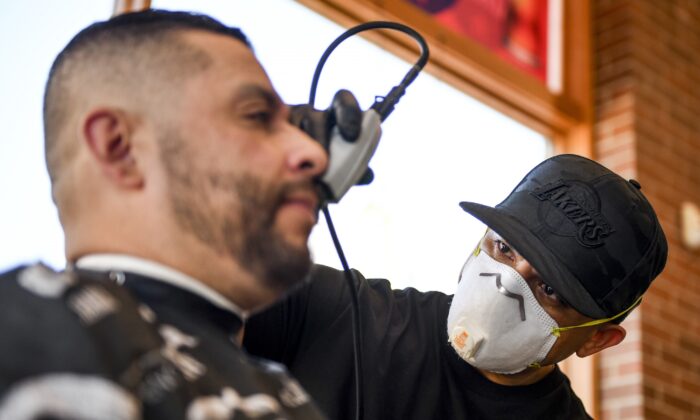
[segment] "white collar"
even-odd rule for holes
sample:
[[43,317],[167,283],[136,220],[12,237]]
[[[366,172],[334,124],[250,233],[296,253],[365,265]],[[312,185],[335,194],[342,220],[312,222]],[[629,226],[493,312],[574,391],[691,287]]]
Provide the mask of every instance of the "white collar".
[[218,292],[196,279],[174,269],[156,262],[124,254],[90,254],[80,258],[75,262],[75,266],[82,269],[105,271],[115,270],[131,272],[149,277],[191,292],[204,298],[216,306],[230,311],[237,315],[244,323],[249,314],[248,311],[243,310]]

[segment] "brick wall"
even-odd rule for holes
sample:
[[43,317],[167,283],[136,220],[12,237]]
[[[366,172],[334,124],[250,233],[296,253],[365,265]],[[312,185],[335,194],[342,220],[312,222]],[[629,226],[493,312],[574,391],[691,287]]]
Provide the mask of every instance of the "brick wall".
[[604,419],[675,419],[700,418],[700,252],[684,249],[680,242],[678,211],[681,202],[687,199],[700,205],[700,0],[593,0],[593,17],[596,115],[595,150],[597,160],[625,176],[637,178],[656,209],[669,241],[669,258],[666,270],[651,288],[639,309],[624,322],[629,334],[621,345],[600,354],[600,417]]

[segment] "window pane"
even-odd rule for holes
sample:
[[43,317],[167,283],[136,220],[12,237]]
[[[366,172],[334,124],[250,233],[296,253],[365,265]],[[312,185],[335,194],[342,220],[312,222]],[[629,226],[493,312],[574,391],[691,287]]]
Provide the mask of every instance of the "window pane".
[[[411,286],[424,290],[453,291],[463,262],[484,231],[485,227],[458,207],[459,201],[473,201],[493,205],[505,197],[526,172],[547,156],[549,142],[542,136],[429,75],[422,72],[383,126],[383,137],[371,165],[375,173],[375,180],[371,186],[353,188],[339,204],[331,206],[331,213],[349,264],[368,276],[389,278],[395,287]],[[318,60],[326,48],[345,29],[297,3],[283,0],[259,2],[244,1],[156,0],[153,7],[194,10],[210,14],[228,24],[240,26],[250,38],[257,54],[284,100],[291,104],[307,102],[312,75]],[[346,87],[354,93],[364,108],[371,106],[376,95],[384,95],[399,82],[411,65],[358,37],[347,40],[337,48],[324,68],[317,94],[316,107],[326,107],[337,89]],[[325,223],[322,219],[312,234],[311,245],[315,261],[340,268],[340,264]]]

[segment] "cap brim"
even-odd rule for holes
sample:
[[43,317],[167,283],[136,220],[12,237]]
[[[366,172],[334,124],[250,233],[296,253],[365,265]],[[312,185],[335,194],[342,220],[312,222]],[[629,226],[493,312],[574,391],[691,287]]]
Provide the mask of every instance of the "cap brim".
[[461,202],[460,206],[465,211],[481,221],[501,236],[536,269],[545,283],[550,286],[575,309],[586,316],[596,319],[607,318],[606,314],[598,305],[581,283],[547,247],[541,240],[518,220],[499,209],[472,202]]

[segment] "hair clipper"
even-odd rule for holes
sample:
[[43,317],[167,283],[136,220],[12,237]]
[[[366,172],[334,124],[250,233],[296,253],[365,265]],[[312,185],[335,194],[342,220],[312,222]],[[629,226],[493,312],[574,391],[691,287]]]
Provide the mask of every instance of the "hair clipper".
[[340,90],[335,94],[331,106],[325,110],[318,110],[308,105],[291,106],[290,121],[304,131],[323,146],[329,156],[328,169],[319,179],[324,201],[337,203],[353,185],[364,185],[372,182],[373,174],[368,165],[378,145],[381,135],[381,115],[372,108],[362,111],[355,97],[348,90]]

